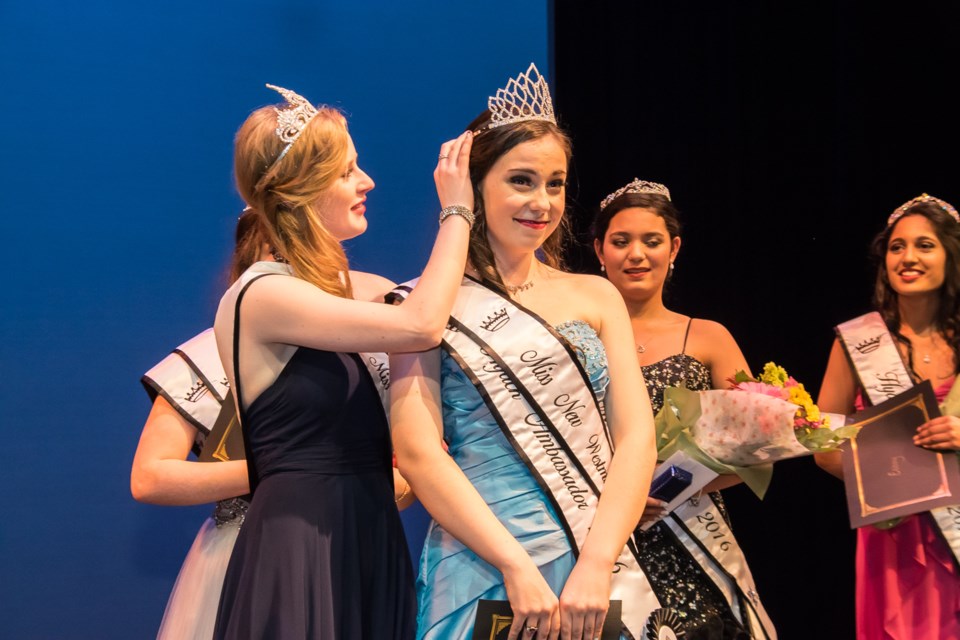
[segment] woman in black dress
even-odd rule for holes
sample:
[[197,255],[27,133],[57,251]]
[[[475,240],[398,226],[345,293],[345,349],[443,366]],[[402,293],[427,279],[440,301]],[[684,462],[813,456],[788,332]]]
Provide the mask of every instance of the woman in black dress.
[[357,165],[357,154],[341,113],[328,107],[316,108],[296,93],[277,88],[288,103],[259,109],[249,116],[236,136],[235,167],[238,188],[245,202],[262,217],[277,263],[255,263],[222,298],[215,324],[218,348],[237,401],[246,442],[253,500],[227,570],[214,637],[223,638],[405,639],[413,636],[416,616],[412,571],[394,496],[389,430],[368,355],[359,352],[414,351],[437,346],[456,294],[465,261],[474,198],[467,168],[472,138],[468,132],[442,146],[435,176],[441,208],[441,225],[432,254],[417,288],[400,307],[376,303],[393,285],[379,276],[350,272],[340,243],[366,230],[365,200],[374,183]]
[[[727,380],[738,370],[750,371],[740,349],[731,334],[721,324],[668,310],[663,301],[663,288],[672,273],[681,245],[679,218],[667,188],[661,184],[637,179],[604,198],[594,223],[594,247],[603,271],[624,297],[630,316],[639,360],[655,415],[663,406],[665,388],[676,387],[700,390],[729,387]],[[695,541],[690,533],[698,530],[678,514],[666,514],[663,502],[649,497],[641,523],[656,522],[649,528],[634,535],[645,572],[663,610],[658,617],[692,638],[775,637],[775,633],[759,601],[749,571],[729,528],[719,489],[738,483],[738,477],[721,476],[707,485],[696,506],[697,512],[686,517],[694,522],[717,521],[710,529],[723,526],[724,537],[719,539],[713,534]],[[709,545],[721,539],[728,544]]]

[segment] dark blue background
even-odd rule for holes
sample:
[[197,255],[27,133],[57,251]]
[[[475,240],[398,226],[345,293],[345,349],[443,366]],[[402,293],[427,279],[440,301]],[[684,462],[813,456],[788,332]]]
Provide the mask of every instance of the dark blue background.
[[[400,280],[419,274],[432,241],[438,207],[431,175],[440,143],[458,133],[485,105],[486,96],[533,61],[547,72],[547,4],[543,2],[331,2],[317,0],[135,3],[4,0],[0,3],[0,228],[8,253],[0,326],[0,638],[148,638],[154,635],[179,565],[209,508],[167,508],[139,505],[128,495],[129,466],[149,404],[137,381],[142,373],[178,344],[208,326],[224,284],[234,222],[242,205],[231,183],[232,137],[247,113],[279,99],[264,82],[290,87],[313,101],[334,104],[347,112],[362,167],[378,182],[368,204],[369,231],[347,247],[354,266]],[[405,515],[413,547],[420,548],[423,514]]]

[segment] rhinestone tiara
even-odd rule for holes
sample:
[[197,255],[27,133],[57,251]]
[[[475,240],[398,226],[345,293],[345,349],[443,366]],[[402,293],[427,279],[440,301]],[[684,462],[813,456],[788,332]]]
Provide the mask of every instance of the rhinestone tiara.
[[623,187],[615,191],[604,198],[600,205],[601,212],[614,200],[618,197],[626,193],[647,194],[651,194],[664,196],[668,201],[671,200],[669,189],[665,185],[658,183],[634,178],[634,180]]
[[518,122],[533,120],[541,120],[557,124],[549,88],[545,79],[539,72],[534,63],[531,63],[526,72],[509,80],[505,88],[498,89],[496,95],[488,97],[488,108],[492,116],[486,130]]
[[930,195],[924,193],[919,196],[908,201],[895,210],[888,218],[887,225],[888,227],[892,225],[901,217],[906,213],[909,208],[916,204],[930,202],[935,204],[960,224],[960,216],[955,208],[945,201]]
[[277,115],[277,124],[276,133],[279,139],[286,144],[276,160],[271,164],[271,168],[281,161],[318,111],[310,102],[295,92],[275,85],[266,84],[267,87],[276,91],[282,95],[290,106],[283,108],[275,108]]

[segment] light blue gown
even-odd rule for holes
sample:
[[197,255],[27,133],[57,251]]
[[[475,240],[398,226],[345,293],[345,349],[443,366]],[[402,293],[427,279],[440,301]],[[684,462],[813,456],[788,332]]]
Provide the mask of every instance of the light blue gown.
[[[451,455],[499,520],[528,552],[555,593],[559,595],[575,563],[571,547],[547,498],[494,420],[479,394],[452,358],[443,351],[441,366],[442,408],[445,438]],[[472,635],[478,599],[507,599],[501,573],[466,547],[434,521],[429,527],[417,579],[418,605],[418,639],[443,640],[469,640]],[[606,355],[599,337],[587,323],[573,320],[555,328],[572,345],[587,373],[596,394],[602,400],[608,381]]]

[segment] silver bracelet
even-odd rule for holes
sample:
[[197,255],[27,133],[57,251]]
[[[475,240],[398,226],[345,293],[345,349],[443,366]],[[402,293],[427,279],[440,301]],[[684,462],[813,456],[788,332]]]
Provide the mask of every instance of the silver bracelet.
[[475,216],[471,210],[465,206],[461,205],[451,205],[442,209],[439,216],[439,223],[442,225],[447,218],[452,215],[457,215],[463,217],[471,228],[474,224]]

